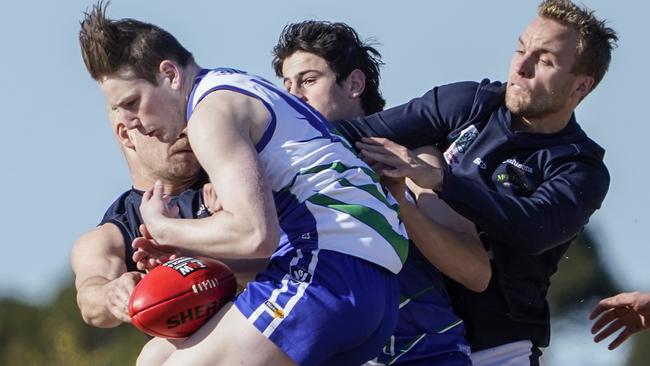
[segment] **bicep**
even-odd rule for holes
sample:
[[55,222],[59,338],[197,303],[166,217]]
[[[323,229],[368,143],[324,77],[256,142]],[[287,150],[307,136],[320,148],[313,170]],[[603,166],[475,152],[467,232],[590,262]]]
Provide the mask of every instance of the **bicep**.
[[208,96],[198,105],[193,114],[188,127],[188,133],[192,147],[201,165],[207,173],[225,211],[245,213],[258,204],[268,204],[270,200],[270,193],[254,143],[254,136],[259,128],[270,116],[259,101],[232,92],[218,91]]
[[75,242],[71,255],[71,261],[73,270],[75,274],[75,284],[78,290],[82,287],[87,280],[95,277],[99,277],[111,280],[116,278],[126,272],[124,240],[120,231],[114,224],[107,223],[84,234]]

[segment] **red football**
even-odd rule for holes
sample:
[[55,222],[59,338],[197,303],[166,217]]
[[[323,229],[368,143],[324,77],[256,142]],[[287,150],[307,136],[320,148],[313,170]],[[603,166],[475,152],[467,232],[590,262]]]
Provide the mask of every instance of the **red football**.
[[138,328],[149,335],[167,338],[184,338],[195,332],[225,304],[233,298],[236,292],[236,280],[231,271],[226,265],[216,260],[198,259],[187,257],[180,257],[157,267],[152,270],[136,285],[129,302],[129,313],[132,323]]

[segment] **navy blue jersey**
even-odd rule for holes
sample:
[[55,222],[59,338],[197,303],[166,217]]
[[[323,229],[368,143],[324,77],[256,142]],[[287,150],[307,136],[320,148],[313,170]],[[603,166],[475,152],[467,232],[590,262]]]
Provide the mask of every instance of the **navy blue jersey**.
[[470,348],[466,339],[463,321],[454,313],[445,286],[442,275],[421,253],[415,245],[411,242],[408,258],[398,276],[400,297],[399,314],[398,323],[391,337],[376,359],[379,363],[387,365],[452,365],[470,364],[469,358]]
[[463,82],[437,87],[405,104],[364,118],[335,122],[336,130],[353,142],[365,136],[383,136],[409,148],[435,144],[444,151],[448,164],[439,196],[455,210],[475,223],[486,246],[492,253],[492,277],[486,292],[477,294],[450,280],[449,292],[456,311],[464,320],[471,347],[475,351],[518,340],[531,339],[536,346],[548,346],[550,333],[549,312],[546,296],[551,275],[556,271],[558,262],[570,243],[581,231],[593,212],[600,207],[609,187],[609,174],[603,162],[604,150],[586,136],[573,117],[561,132],[547,134],[513,131],[511,127],[512,115],[504,105],[505,85],[485,80],[481,83]]
[[[139,209],[141,202],[143,192],[135,189],[131,189],[119,196],[107,210],[100,224],[111,223],[117,226],[120,230],[124,239],[125,247],[125,261],[128,271],[137,271],[136,266],[132,259],[133,251],[131,244],[135,238],[142,236],[139,230],[139,226],[143,223]],[[180,208],[180,217],[185,218],[199,218],[209,216],[208,212],[203,201],[202,189],[204,181],[200,180],[196,184],[176,196],[172,196],[170,203],[176,205]]]

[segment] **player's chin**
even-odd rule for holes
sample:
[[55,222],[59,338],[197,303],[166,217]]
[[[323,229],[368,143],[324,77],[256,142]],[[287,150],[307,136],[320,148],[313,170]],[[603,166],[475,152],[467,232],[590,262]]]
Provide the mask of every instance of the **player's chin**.
[[199,175],[200,170],[200,166],[198,161],[194,160],[190,161],[184,160],[180,160],[171,162],[171,167],[169,170],[169,175],[173,178],[180,180],[186,180],[194,178]]

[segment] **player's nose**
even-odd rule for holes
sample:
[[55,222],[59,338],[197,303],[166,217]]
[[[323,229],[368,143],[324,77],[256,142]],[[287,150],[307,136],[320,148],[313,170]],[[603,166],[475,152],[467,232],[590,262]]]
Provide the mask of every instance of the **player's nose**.
[[300,99],[304,101],[306,101],[305,95],[300,87],[296,85],[298,83],[295,83],[290,87],[289,92],[290,93]]

